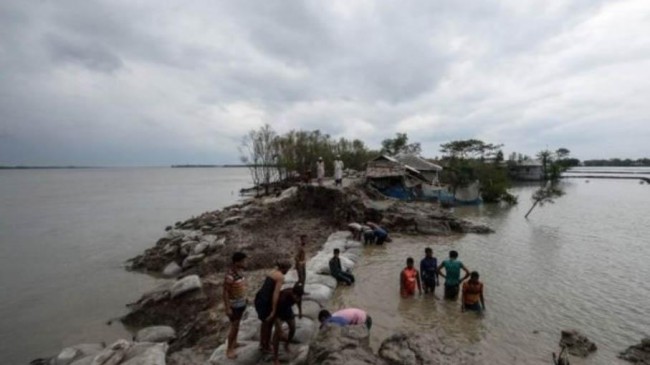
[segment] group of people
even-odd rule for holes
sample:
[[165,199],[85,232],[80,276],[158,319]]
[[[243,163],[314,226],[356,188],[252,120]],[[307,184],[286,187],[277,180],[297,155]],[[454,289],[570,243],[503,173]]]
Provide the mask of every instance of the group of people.
[[[336,155],[334,162],[334,174],[335,186],[342,186],[344,164],[340,157],[340,155]],[[317,180],[318,185],[322,186],[324,181],[325,175],[325,164],[322,157],[319,157],[316,164]],[[306,175],[309,176],[309,174]]]
[[[284,282],[285,275],[292,266],[290,261],[278,261],[275,269],[266,275],[261,287],[257,292],[254,301],[254,307],[261,322],[260,331],[260,350],[274,354],[274,364],[279,364],[278,356],[280,340],[284,340],[286,349],[295,332],[295,314],[292,309],[296,304],[298,308],[298,317],[302,318],[302,297],[304,293],[304,282],[298,282],[290,288],[282,289]],[[224,278],[223,295],[225,310],[230,322],[230,327],[227,339],[226,356],[230,359],[237,358],[236,349],[239,345],[237,341],[240,321],[249,303],[246,295],[247,285],[243,272],[246,266],[245,262],[247,257],[243,252],[237,252],[232,255],[232,263]],[[282,323],[287,323],[289,330],[286,335],[282,328]]]
[[[260,350],[273,354],[274,364],[279,364],[279,347],[282,340],[287,352],[296,330],[294,306],[298,308],[298,318],[302,318],[302,301],[306,279],[306,255],[305,248],[308,238],[302,234],[293,260],[299,279],[292,287],[283,289],[286,274],[292,268],[292,263],[287,260],[278,261],[274,270],[267,274],[254,299],[254,308],[261,322],[260,331]],[[425,248],[425,257],[420,262],[420,270],[415,269],[413,257],[409,257],[406,262],[406,267],[400,272],[400,294],[404,297],[414,296],[417,290],[421,296],[423,285],[425,293],[434,293],[439,283],[439,277],[444,278],[444,298],[455,301],[461,292],[461,311],[485,311],[483,286],[476,271],[470,272],[458,258],[457,251],[450,251],[449,258],[438,265],[431,248]],[[247,256],[242,252],[237,252],[232,255],[232,263],[225,275],[223,289],[223,297],[226,314],[231,322],[227,340],[226,356],[231,359],[236,358],[237,338],[240,322],[249,302],[246,296],[247,284],[243,273]],[[322,325],[329,324],[342,326],[353,325],[365,325],[369,330],[372,325],[372,319],[365,311],[355,308],[346,308],[332,313],[322,309],[317,316]],[[340,249],[334,249],[333,256],[329,262],[330,273],[338,282],[351,285],[355,282],[354,276],[343,268],[340,258]],[[287,334],[283,329],[285,322],[288,328]],[[464,275],[461,279],[461,270]]]
[[[264,280],[254,299],[254,307],[258,317],[262,323],[260,327],[260,347],[261,351],[273,354],[274,364],[279,364],[279,351],[280,341],[284,342],[285,350],[289,352],[289,343],[293,339],[296,329],[294,306],[298,309],[298,318],[302,318],[302,301],[306,279],[306,256],[305,247],[308,239],[305,235],[301,235],[294,259],[295,268],[298,275],[298,280],[292,287],[282,289],[285,282],[285,276],[292,266],[291,262],[287,260],[278,261],[275,268],[265,276]],[[249,304],[246,294],[247,290],[247,283],[243,272],[246,267],[246,254],[242,252],[235,252],[231,258],[231,264],[224,277],[223,296],[225,312],[230,322],[230,327],[227,338],[226,353],[227,358],[232,359],[236,358],[237,339],[240,322]],[[370,328],[373,320],[362,310],[354,308],[348,308],[331,313],[324,309],[317,315],[321,324],[331,323],[339,326],[363,324]],[[338,264],[329,263],[334,273],[338,268],[340,276],[345,278],[345,273],[342,269],[339,258]],[[346,277],[350,283],[354,282],[354,276]],[[283,329],[285,322],[288,328],[287,334]],[[338,260],[338,252],[335,255]]]
[[[400,272],[400,294],[404,297],[414,296],[417,290],[421,296],[423,285],[425,293],[435,293],[435,289],[439,284],[439,277],[444,277],[444,298],[450,300],[457,300],[460,291],[461,294],[461,311],[469,311],[482,312],[485,308],[485,301],[483,291],[483,284],[479,279],[479,273],[475,271],[470,272],[458,258],[458,252],[454,250],[449,252],[449,258],[445,260],[438,265],[437,258],[433,256],[433,252],[431,248],[425,248],[425,256],[420,262],[420,272],[414,266],[414,259],[410,256],[406,261],[406,267]],[[465,273],[461,279],[461,271]]]
[[391,242],[391,238],[389,237],[387,229],[383,227],[376,223],[368,221],[364,224],[354,222],[349,224],[348,228],[352,235],[354,239],[361,241],[365,244],[373,244],[381,245],[387,242]]

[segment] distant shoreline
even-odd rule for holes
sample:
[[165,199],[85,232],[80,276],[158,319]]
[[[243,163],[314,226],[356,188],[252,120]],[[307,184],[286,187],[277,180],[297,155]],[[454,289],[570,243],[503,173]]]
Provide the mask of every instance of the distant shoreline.
[[0,170],[16,170],[39,169],[98,169],[105,168],[107,167],[95,166],[0,166]]
[[34,170],[57,169],[98,169],[121,168],[149,168],[153,167],[162,168],[166,167],[177,168],[236,168],[249,167],[246,165],[234,164],[212,165],[199,165],[190,164],[186,165],[157,166],[27,166],[29,165],[21,166],[22,165],[14,166],[0,166],[0,170]]
[[240,164],[226,164],[220,165],[200,164],[188,164],[184,165],[171,165],[171,168],[233,168],[248,167],[248,165]]

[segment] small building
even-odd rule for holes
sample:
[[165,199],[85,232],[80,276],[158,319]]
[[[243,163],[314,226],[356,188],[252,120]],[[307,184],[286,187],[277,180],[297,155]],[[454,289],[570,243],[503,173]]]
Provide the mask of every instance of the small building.
[[509,173],[511,177],[516,180],[529,181],[540,181],[544,179],[544,173],[543,164],[538,160],[524,160],[519,162],[509,164]]
[[422,157],[412,154],[399,154],[394,158],[403,164],[411,167],[415,169],[422,174],[430,184],[437,184],[439,180],[439,176],[438,174],[443,168],[438,165],[428,161]]
[[399,161],[391,156],[381,155],[367,163],[366,172],[366,181],[385,195],[406,200],[414,199],[421,194],[422,186],[428,183],[427,178],[416,169]]

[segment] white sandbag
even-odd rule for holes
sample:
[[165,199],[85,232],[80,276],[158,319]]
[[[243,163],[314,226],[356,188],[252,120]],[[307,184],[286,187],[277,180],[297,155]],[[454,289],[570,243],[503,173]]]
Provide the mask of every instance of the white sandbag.
[[130,342],[123,339],[119,339],[94,357],[90,365],[116,365],[120,363],[132,345]]
[[165,357],[168,349],[168,344],[164,343],[151,343],[143,342],[141,343],[135,343],[128,351],[121,365],[166,365]]
[[324,285],[318,284],[305,284],[305,290],[308,294],[304,296],[305,299],[319,302],[321,305],[327,302],[331,297],[333,293],[332,289]]
[[192,266],[198,263],[204,259],[205,258],[205,254],[200,254],[196,255],[193,255],[187,256],[184,260],[181,267],[186,268]]
[[206,242],[199,242],[192,250],[192,254],[194,255],[198,255],[204,253],[204,251],[208,248],[209,244]]
[[215,250],[219,248],[223,248],[226,244],[226,237],[219,239],[209,243],[209,250]]
[[300,343],[309,344],[315,335],[317,330],[317,326],[314,320],[306,317],[300,318],[302,319],[297,318],[295,319],[296,325],[296,332],[293,338]]
[[248,341],[246,342],[240,342],[241,346],[236,349],[237,357],[236,359],[228,359],[226,356],[226,345],[225,343],[219,347],[213,352],[208,361],[208,364],[219,365],[255,365],[259,363],[263,356],[263,354],[259,349],[259,342]]
[[168,342],[176,338],[176,332],[172,327],[168,326],[152,326],[141,329],[137,333],[135,339],[138,342],[149,342],[153,343],[160,342]]
[[248,315],[245,319],[240,322],[240,326],[237,338],[239,342],[248,341],[259,341],[260,329],[262,323],[257,317],[257,313],[253,310],[248,310]]
[[[321,310],[322,308],[321,306],[318,302],[310,300],[304,299],[302,302],[302,307],[303,317],[309,318],[313,320],[317,320],[318,316],[318,314]],[[298,313],[297,308],[296,308],[294,313]]]
[[72,347],[68,347],[61,350],[59,354],[54,358],[54,365],[67,365],[71,364],[74,359],[81,357],[80,351]]
[[340,255],[342,263],[342,267],[343,265],[343,258],[344,258],[352,262],[353,264],[358,262],[359,261],[361,257],[360,253],[356,252],[357,251],[352,249],[345,252]]
[[172,261],[164,268],[162,275],[169,278],[174,277],[178,275],[182,272],[182,269],[176,262]]
[[170,291],[171,297],[174,298],[184,293],[202,288],[202,285],[198,275],[191,275],[181,279],[177,281],[171,286]]
[[327,286],[334,290],[337,286],[337,280],[330,275],[313,273],[314,272],[307,272],[306,279],[306,284],[319,284]]
[[309,272],[322,273],[327,269],[329,261],[331,257],[331,253],[325,253],[321,251],[311,258],[307,263],[306,267],[306,271]]

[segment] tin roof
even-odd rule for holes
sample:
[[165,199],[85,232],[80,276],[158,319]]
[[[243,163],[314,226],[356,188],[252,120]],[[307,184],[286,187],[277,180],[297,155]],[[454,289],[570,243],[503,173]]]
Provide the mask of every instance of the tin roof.
[[422,171],[440,171],[444,168],[436,164],[430,162],[419,156],[412,154],[400,154],[395,156],[395,159],[406,165],[407,165],[417,170]]

